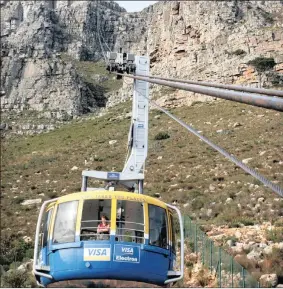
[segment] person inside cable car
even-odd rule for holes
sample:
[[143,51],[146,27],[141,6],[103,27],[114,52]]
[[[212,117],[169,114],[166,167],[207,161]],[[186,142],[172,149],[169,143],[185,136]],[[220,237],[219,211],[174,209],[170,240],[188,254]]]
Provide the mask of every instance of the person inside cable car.
[[108,223],[107,225],[107,219],[106,215],[102,215],[101,218],[101,222],[98,226],[97,231],[97,233],[102,234],[109,234],[110,232],[110,227]]

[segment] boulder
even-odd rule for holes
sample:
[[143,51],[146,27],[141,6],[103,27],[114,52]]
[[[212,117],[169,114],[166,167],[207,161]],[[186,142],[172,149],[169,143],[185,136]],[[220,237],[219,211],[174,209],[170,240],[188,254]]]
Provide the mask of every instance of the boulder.
[[29,199],[31,200],[26,200],[21,203],[21,205],[26,206],[36,204],[40,204],[42,201],[42,199]]
[[278,283],[278,276],[275,274],[264,274],[266,275],[262,275],[259,280],[260,282],[261,287],[275,287]]
[[248,255],[247,253],[247,257],[250,261],[251,260],[255,262],[259,262],[262,259],[263,255],[262,251],[261,250],[257,250],[256,249],[252,250]]

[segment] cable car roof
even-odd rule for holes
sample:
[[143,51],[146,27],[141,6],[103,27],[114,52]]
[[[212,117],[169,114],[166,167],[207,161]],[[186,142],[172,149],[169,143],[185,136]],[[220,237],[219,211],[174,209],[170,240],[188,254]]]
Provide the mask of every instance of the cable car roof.
[[129,192],[117,191],[89,191],[85,192],[80,192],[71,194],[64,196],[58,198],[57,203],[61,203],[71,201],[85,199],[111,199],[126,200],[131,201],[144,202],[158,206],[164,208],[166,208],[166,204],[163,202],[153,197],[148,196],[143,194],[138,194]]

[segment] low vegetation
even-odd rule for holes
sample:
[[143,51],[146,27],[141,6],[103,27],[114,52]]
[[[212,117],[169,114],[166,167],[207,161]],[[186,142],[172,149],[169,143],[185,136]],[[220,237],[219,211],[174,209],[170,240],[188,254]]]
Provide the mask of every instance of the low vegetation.
[[[88,118],[76,119],[58,129],[48,133],[25,137],[13,137],[2,142],[1,207],[2,236],[6,236],[6,245],[1,246],[1,263],[7,271],[12,263],[31,257],[32,243],[28,248],[20,241],[25,235],[33,238],[40,204],[25,206],[21,202],[30,199],[41,199],[41,201],[81,190],[81,171],[88,168],[109,171],[121,171],[125,160],[129,120],[126,116],[131,110],[131,102],[126,102],[117,106],[101,117],[88,115]],[[211,224],[237,226],[250,225],[268,221],[279,226],[283,215],[283,204],[277,196],[227,160],[167,117],[155,110],[150,110],[149,150],[145,174],[146,178],[145,185],[146,193],[153,196],[158,192],[163,200],[170,203],[175,201],[185,214],[189,215],[201,225]],[[236,156],[241,159],[250,159],[248,166],[256,168],[259,172],[279,185],[283,186],[281,162],[283,135],[283,122],[282,115],[273,111],[225,101],[219,101],[210,103],[199,103],[191,107],[171,108],[172,113],[199,130],[204,135]],[[109,140],[117,140],[115,144],[110,144]],[[9,234],[14,237],[9,242]],[[228,129],[230,134],[223,134]],[[234,125],[241,122],[242,126]],[[168,134],[169,138],[163,136]]]
[[241,56],[246,55],[246,52],[245,51],[241,49],[238,49],[236,50],[231,53],[232,55]]
[[[23,235],[33,236],[39,205],[34,207],[21,205],[22,201],[28,199],[48,199],[80,190],[81,170],[88,168],[100,170],[122,170],[126,152],[127,136],[129,125],[129,119],[119,117],[131,111],[131,103],[127,102],[117,106],[107,114],[99,118],[74,120],[69,124],[49,133],[33,136],[13,138],[3,142],[2,181],[2,227],[4,231],[8,228]],[[146,167],[146,191],[149,196],[159,192],[163,200],[169,202],[177,201],[180,205],[187,204],[183,210],[201,223],[226,224],[233,226],[253,224],[264,220],[274,222],[282,218],[283,204],[279,201],[273,201],[277,196],[213,150],[188,133],[165,115],[154,110],[150,112],[149,151]],[[205,135],[241,159],[252,158],[249,165],[257,168],[260,173],[282,185],[280,156],[282,155],[280,144],[283,139],[283,124],[281,115],[271,111],[229,102],[220,101],[208,104],[198,104],[194,106],[172,109],[172,112],[201,131]],[[251,210],[261,197],[265,198],[259,210]],[[221,134],[227,127],[231,132],[230,136]],[[232,127],[237,122],[242,122],[242,127]],[[116,144],[110,145],[109,140],[117,140]],[[232,196],[231,204],[225,201]],[[270,213],[270,203],[274,212]],[[213,211],[207,215],[208,208]],[[78,170],[71,170],[75,165]],[[28,221],[31,225],[27,226]]]
[[74,59],[69,55],[63,52],[60,57],[64,61],[68,63],[71,62],[75,67],[78,74],[82,77],[83,81],[91,87],[94,86],[96,87],[99,86],[106,92],[117,90],[122,87],[123,81],[121,80],[117,80],[115,75],[112,75],[107,72],[105,68],[105,62],[101,61],[95,63],[92,61],[81,61]]
[[258,57],[254,59],[247,63],[255,67],[255,69],[259,72],[265,72],[265,71],[273,69],[273,68],[276,64],[276,63],[273,58]]
[[170,135],[166,132],[160,132],[153,138],[156,140],[161,140],[170,138]]

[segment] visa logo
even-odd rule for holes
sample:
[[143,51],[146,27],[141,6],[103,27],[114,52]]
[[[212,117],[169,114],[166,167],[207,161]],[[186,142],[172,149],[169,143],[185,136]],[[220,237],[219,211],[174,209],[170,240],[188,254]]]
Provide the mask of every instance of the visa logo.
[[105,256],[109,255],[107,253],[107,249],[105,248],[103,249],[100,248],[96,249],[88,249],[88,255],[91,256]]
[[110,247],[94,247],[90,248],[84,248],[84,261],[110,261],[111,251]]
[[122,247],[122,253],[131,254],[135,253],[133,252],[133,248],[129,247]]

